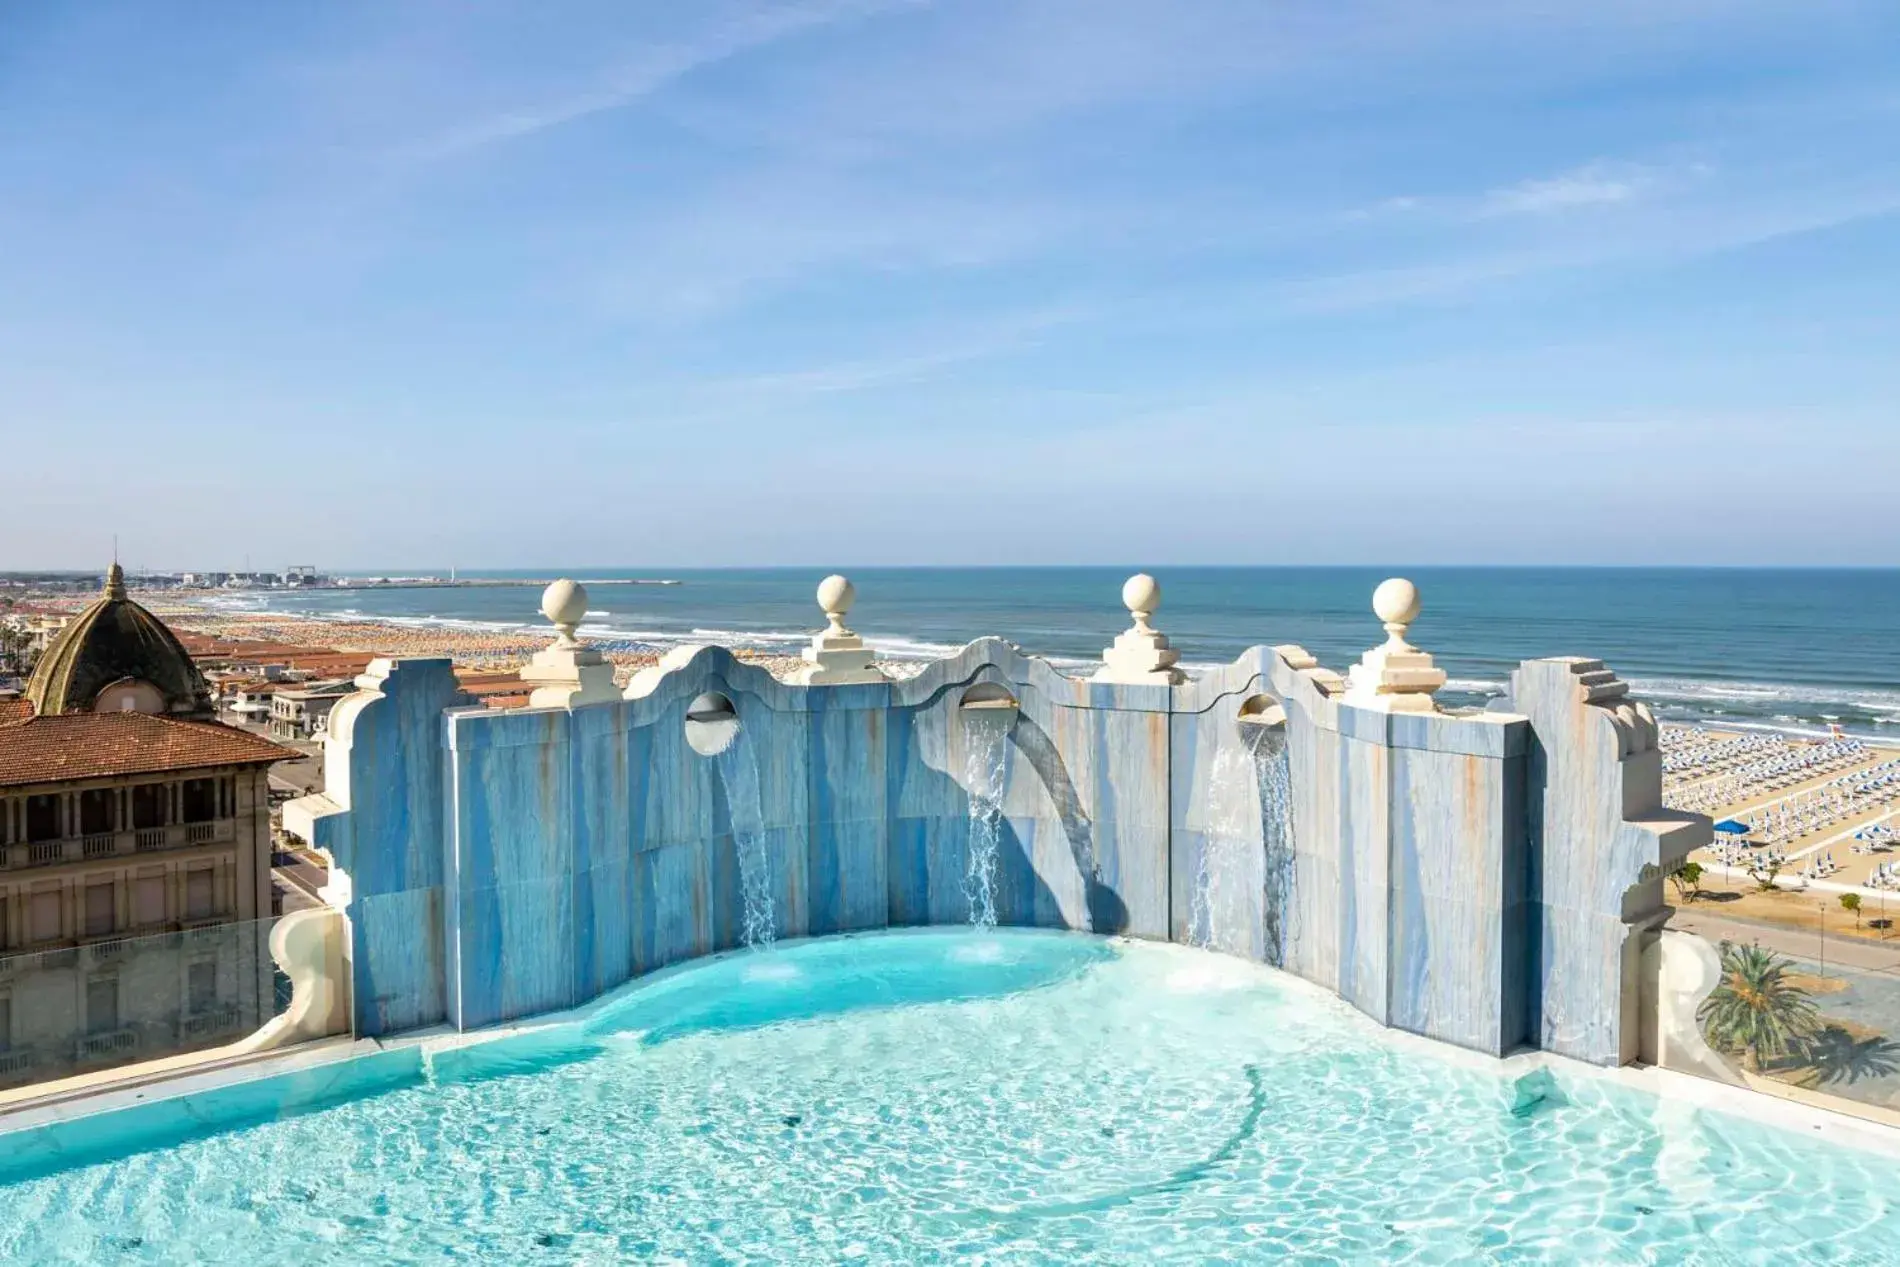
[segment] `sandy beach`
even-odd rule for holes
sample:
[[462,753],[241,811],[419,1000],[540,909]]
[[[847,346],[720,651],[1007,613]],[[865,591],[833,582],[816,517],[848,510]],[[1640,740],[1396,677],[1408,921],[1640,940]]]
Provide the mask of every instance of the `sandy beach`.
[[[1666,727],[1664,757],[1684,767],[1665,775],[1665,804],[1749,826],[1744,835],[1717,834],[1713,844],[1692,856],[1703,868],[1703,900],[1719,902],[1730,914],[1845,936],[1884,937],[1891,932],[1887,909],[1900,906],[1900,890],[1875,883],[1882,866],[1900,867],[1900,750],[1849,740],[1831,741],[1687,727]],[[1842,894],[1859,894],[1863,908],[1858,916],[1840,905]],[[1780,859],[1771,877],[1768,859]]]
[[[1735,818],[1757,826],[1747,839],[1761,852],[1785,857],[1777,882],[1784,888],[1835,894],[1863,886],[1885,861],[1900,865],[1900,846],[1854,852],[1855,833],[1880,824],[1900,830],[1900,779],[1864,795],[1852,789],[1900,757],[1900,751],[1875,745],[1664,723],[1664,803],[1721,820]],[[513,675],[554,636],[552,626],[526,622],[502,628],[491,622],[316,616],[230,609],[225,591],[142,590],[138,598],[176,631],[195,657],[210,668],[282,663],[308,676],[354,677],[373,656],[447,656],[485,697],[512,703]],[[1748,875],[1755,853],[1737,852],[1735,837],[1718,835],[1715,847],[1696,853],[1712,884],[1732,884],[1738,894],[1756,887]],[[619,681],[656,662],[671,647],[610,637],[589,640],[614,664]],[[738,647],[734,654],[786,679],[805,663],[784,650]],[[35,598],[34,610],[76,613],[92,600],[91,594]],[[880,658],[880,667],[896,678],[922,669],[923,659]],[[1799,874],[1830,855],[1836,869],[1822,877]],[[1863,888],[1870,908],[1880,891]]]
[[[160,590],[136,592],[136,598],[176,632],[194,657],[211,667],[220,662],[261,664],[280,662],[299,670],[352,676],[368,658],[387,656],[448,656],[459,669],[489,677],[515,672],[553,639],[552,625],[523,624],[513,628],[497,628],[473,622],[324,617],[241,611],[211,605],[210,600],[230,597],[225,591]],[[619,681],[656,662],[670,648],[608,637],[587,640],[615,664]],[[738,646],[733,654],[784,679],[805,664],[797,655]],[[76,614],[94,600],[92,594],[35,598],[30,606],[37,611]],[[921,661],[886,658],[879,665],[893,676],[907,676],[922,667]]]

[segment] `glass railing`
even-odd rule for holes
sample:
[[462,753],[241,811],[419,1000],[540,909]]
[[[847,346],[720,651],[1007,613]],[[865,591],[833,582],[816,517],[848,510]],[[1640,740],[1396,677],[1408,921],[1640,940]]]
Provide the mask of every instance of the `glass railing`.
[[1861,935],[1817,937],[1809,928],[1728,923],[1736,936],[1725,940],[1672,931],[1668,936],[1699,941],[1700,965],[1678,960],[1660,965],[1658,1028],[1678,1038],[1659,1052],[1663,1066],[1847,1113],[1888,1119],[1900,1109],[1900,974],[1900,937],[1890,937],[1885,915],[1865,920]]
[[271,956],[271,935],[278,919],[203,926],[122,939],[98,941],[0,957],[0,1090],[221,1046],[245,1039],[290,1006],[291,985]]

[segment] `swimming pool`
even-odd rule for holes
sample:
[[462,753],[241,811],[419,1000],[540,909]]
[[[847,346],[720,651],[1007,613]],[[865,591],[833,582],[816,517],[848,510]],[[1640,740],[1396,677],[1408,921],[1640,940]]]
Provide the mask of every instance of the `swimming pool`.
[[437,1060],[429,1078],[313,1112],[193,1136],[128,1156],[22,1178],[0,1189],[0,1257],[7,1261],[406,1261],[450,1254],[525,1262],[645,1257],[663,1261],[1092,1262],[1312,1259],[1358,1261],[1869,1262],[1900,1239],[1893,1160],[1658,1099],[1594,1075],[1561,1076],[1536,1104],[1496,1065],[1395,1038],[1334,1000],[1263,967],[1185,948],[1054,933],[935,931],[828,939],[721,957],[659,976],[532,1042]]

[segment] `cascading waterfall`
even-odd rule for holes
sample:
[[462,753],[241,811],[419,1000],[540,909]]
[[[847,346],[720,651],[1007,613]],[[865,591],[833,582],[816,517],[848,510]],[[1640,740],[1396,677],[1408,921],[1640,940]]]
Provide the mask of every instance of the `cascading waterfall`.
[[1010,724],[1014,715],[1007,710],[970,708],[963,711],[965,754],[964,786],[969,796],[969,835],[964,889],[969,905],[971,925],[980,930],[994,928],[997,922],[996,899],[997,861],[1003,827],[1003,802]]
[[1190,903],[1189,940],[1193,946],[1240,954],[1251,953],[1252,894],[1263,889],[1262,860],[1255,825],[1253,732],[1259,728],[1247,726],[1242,742],[1221,745],[1209,773],[1206,795],[1211,812],[1202,841]]
[[742,914],[741,941],[744,946],[768,946],[776,939],[776,920],[772,873],[765,845],[759,773],[756,758],[743,734],[738,734],[716,756],[716,768],[725,790],[740,871]]
[[1258,782],[1263,848],[1263,959],[1274,967],[1283,967],[1287,945],[1292,931],[1294,864],[1291,780],[1285,730],[1280,726],[1259,726],[1264,733],[1254,742],[1254,768]]
[[1280,916],[1291,885],[1292,855],[1289,821],[1289,784],[1283,727],[1243,722],[1240,742],[1221,746],[1210,769],[1207,798],[1211,811],[1190,899],[1189,940],[1192,945],[1234,954],[1252,956],[1254,920],[1262,919],[1264,959],[1279,966],[1285,940]]

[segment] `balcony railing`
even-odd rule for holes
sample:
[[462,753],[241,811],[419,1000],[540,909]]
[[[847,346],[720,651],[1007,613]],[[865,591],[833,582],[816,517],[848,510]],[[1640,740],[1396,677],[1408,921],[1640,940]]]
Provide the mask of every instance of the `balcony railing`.
[[95,964],[103,964],[118,959],[128,951],[128,941],[123,939],[91,943],[85,947],[89,960]]
[[121,1028],[105,1032],[85,1035],[79,1042],[77,1056],[82,1060],[118,1054],[129,1050],[137,1045],[138,1033],[130,1028]]
[[188,1039],[196,1039],[237,1029],[240,1023],[240,1010],[234,1005],[228,1004],[205,1009],[185,1018],[182,1024],[184,1036]]
[[131,853],[144,853],[176,848],[231,841],[235,838],[235,819],[222,819],[206,822],[176,824],[117,832],[88,833],[80,836],[0,846],[0,868],[11,869],[108,858]]

